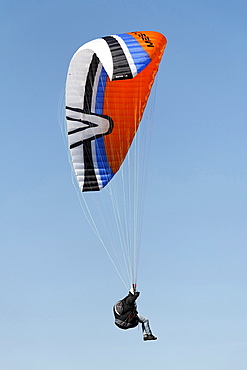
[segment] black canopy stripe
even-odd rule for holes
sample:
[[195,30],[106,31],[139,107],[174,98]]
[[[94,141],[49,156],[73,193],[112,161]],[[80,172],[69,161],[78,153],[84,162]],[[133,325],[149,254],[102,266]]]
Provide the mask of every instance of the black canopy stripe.
[[92,191],[92,190],[96,191],[100,190],[99,187],[95,173],[94,167],[93,165],[92,152],[91,141],[87,140],[86,139],[83,143],[83,148],[84,168],[84,177],[83,192],[86,191]]
[[105,36],[107,37],[103,37],[103,38],[107,43],[110,49],[112,55],[113,61],[113,80],[120,79],[128,79],[133,78],[133,74],[132,73],[127,59],[125,53],[117,39],[112,36]]
[[[83,143],[83,147],[84,169],[84,178],[83,191],[99,190],[99,186],[97,180],[94,168],[94,164],[92,156],[91,140],[85,140]],[[99,59],[95,53],[94,53],[90,64],[88,73],[85,86],[84,101],[83,109],[84,113],[91,113],[92,109],[91,104],[92,104],[93,88],[98,67],[99,63]]]
[[85,87],[84,100],[84,105],[83,107],[84,113],[91,113],[91,108],[93,92],[93,88],[95,79],[95,75],[96,75],[99,63],[99,59],[95,53],[94,53],[92,58],[87,76]]
[[79,146],[83,145],[83,141],[78,141],[75,143],[70,145],[70,149],[72,149]]
[[83,109],[72,107],[66,106],[66,109],[69,110],[76,112],[83,113],[85,112],[82,110]]
[[[71,131],[68,132],[68,135],[74,134],[85,130],[89,128],[89,127],[93,128],[91,127],[97,127],[98,125],[88,121],[86,121],[81,120],[79,121],[87,126],[81,127],[80,127]],[[78,121],[77,119],[76,121]]]

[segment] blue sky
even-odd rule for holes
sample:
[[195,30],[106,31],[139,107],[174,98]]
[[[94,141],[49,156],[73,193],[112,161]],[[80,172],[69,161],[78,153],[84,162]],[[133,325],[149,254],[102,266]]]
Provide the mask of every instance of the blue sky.
[[[2,133],[1,156],[1,177],[0,322],[0,370],[95,370],[128,369],[211,370],[245,370],[247,361],[247,297],[246,293],[247,197],[246,97],[247,93],[246,2],[241,0],[227,1],[180,0],[166,1],[73,0],[23,1],[0,0],[1,46],[1,129]],[[71,181],[70,169],[59,124],[61,109],[59,104],[64,88],[69,61],[76,49],[84,43],[100,36],[137,30],[154,30],[163,33],[168,41],[158,78],[147,190],[139,275],[140,296],[138,303],[140,313],[149,317],[154,334],[159,338],[157,342],[143,343],[140,329],[123,332],[113,326],[112,305],[125,294],[124,288],[101,245],[87,224]]]

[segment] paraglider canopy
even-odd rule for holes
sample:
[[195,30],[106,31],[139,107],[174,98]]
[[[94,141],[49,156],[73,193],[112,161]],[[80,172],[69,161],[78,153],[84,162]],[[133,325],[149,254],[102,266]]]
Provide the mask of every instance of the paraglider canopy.
[[144,32],[133,32],[103,37],[87,43],[80,47],[73,56],[68,71],[66,86],[66,115],[70,152],[74,169],[81,192],[101,190],[109,182],[119,169],[124,160],[139,126],[166,43],[165,37],[158,32],[146,31]]

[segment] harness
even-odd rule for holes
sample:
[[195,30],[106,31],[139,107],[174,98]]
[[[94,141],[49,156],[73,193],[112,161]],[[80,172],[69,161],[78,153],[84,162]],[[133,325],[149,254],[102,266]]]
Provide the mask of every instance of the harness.
[[125,329],[133,328],[137,326],[139,322],[139,320],[135,311],[136,310],[132,310],[128,312],[125,318],[121,317],[124,313],[124,305],[122,299],[115,304],[113,308],[115,319],[115,325],[122,329],[127,330]]

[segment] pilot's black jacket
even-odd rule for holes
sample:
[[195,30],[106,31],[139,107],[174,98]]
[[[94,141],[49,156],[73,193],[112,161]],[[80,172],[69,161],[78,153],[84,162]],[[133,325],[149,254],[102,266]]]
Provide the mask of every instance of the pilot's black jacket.
[[133,295],[130,291],[129,294],[123,299],[119,301],[114,305],[113,310],[115,319],[115,323],[118,327],[122,329],[126,329],[133,328],[137,326],[139,321],[137,307],[135,302],[138,297],[139,297],[140,293],[136,291]]

